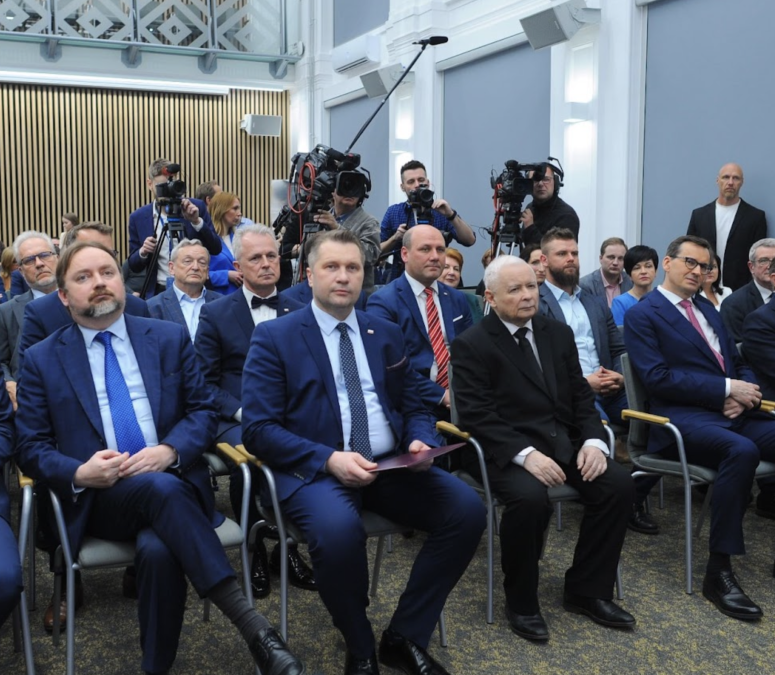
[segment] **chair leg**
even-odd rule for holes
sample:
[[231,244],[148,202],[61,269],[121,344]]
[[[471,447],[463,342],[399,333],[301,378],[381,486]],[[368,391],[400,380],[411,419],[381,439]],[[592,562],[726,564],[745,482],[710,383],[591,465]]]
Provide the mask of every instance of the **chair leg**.
[[[75,657],[74,653],[75,647],[74,639],[75,621],[75,572],[72,567],[68,567],[67,572],[67,587],[66,591],[67,601],[67,616],[66,633],[67,655],[67,675],[74,675],[75,671],[74,663]],[[54,605],[54,612],[55,618],[59,614],[58,609],[58,605]]]
[[664,477],[661,477],[659,483],[659,508],[664,510]]
[[208,598],[204,598],[203,605],[203,621],[208,622],[210,618],[210,606],[211,604]]
[[555,503],[557,527],[556,528],[558,532],[562,531],[562,502]]
[[685,521],[685,551],[686,573],[686,593],[691,595],[693,591],[692,584],[692,548],[693,544],[692,535],[691,495],[691,483],[688,481],[684,481],[684,499]]
[[[370,592],[370,597],[374,598],[376,595],[382,561],[384,555],[385,543],[386,538],[390,537],[390,535],[383,535],[378,537],[377,548],[375,559],[374,569],[372,577]],[[388,540],[388,548],[390,544]]]
[[493,608],[494,600],[494,531],[497,527],[497,516],[494,505],[491,514],[488,514],[487,535],[487,595],[486,622],[491,625],[494,621],[494,612]]
[[695,536],[699,537],[701,530],[710,507],[710,503],[712,498],[713,488],[713,484],[708,485],[708,490],[704,500],[700,515],[698,519],[697,524],[695,530]]
[[446,622],[444,609],[442,608],[439,618],[438,624],[440,645],[442,648],[446,648],[448,645],[447,639]]
[[22,649],[22,640],[20,622],[21,622],[20,613],[20,607],[18,603],[12,612],[12,623],[13,645],[14,653],[19,653]]
[[617,566],[616,577],[616,591],[618,600],[623,600],[623,589],[621,573],[621,560]]
[[392,534],[388,534],[387,536],[386,534],[387,540],[387,552],[391,554],[392,554],[393,550],[393,541]]
[[35,675],[35,668],[32,647],[32,643],[27,603],[25,591],[22,591],[19,604],[21,623],[23,646],[25,658],[26,671],[27,675]]

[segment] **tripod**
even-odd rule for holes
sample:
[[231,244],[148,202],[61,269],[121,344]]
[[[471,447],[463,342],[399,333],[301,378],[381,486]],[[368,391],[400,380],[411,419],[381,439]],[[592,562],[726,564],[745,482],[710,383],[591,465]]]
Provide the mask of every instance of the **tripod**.
[[[158,262],[162,248],[167,237],[169,237],[170,245],[170,252],[173,246],[173,241],[178,244],[184,237],[184,225],[179,213],[179,205],[170,204],[165,206],[167,213],[167,219],[163,224],[153,253],[150,257],[146,274],[140,294],[141,299],[147,298],[147,294],[152,282],[155,286],[158,273]],[[159,225],[161,221],[161,213],[162,205],[157,203],[156,220],[154,227],[154,233],[159,229]]]

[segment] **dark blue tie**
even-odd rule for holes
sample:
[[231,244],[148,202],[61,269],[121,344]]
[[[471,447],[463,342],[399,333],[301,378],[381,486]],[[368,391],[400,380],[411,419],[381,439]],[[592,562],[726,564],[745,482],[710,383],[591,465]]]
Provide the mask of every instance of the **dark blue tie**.
[[117,449],[120,453],[127,452],[131,455],[146,447],[145,441],[133,407],[128,387],[111,343],[112,332],[99,332],[95,338],[105,347],[105,381],[110,411],[116,439]]
[[344,377],[350,409],[351,422],[350,445],[351,450],[357,452],[369,461],[374,461],[370,445],[369,429],[367,412],[362,388],[355,358],[353,346],[348,333],[348,327],[346,323],[338,323],[337,328],[340,332],[339,354],[342,373]]

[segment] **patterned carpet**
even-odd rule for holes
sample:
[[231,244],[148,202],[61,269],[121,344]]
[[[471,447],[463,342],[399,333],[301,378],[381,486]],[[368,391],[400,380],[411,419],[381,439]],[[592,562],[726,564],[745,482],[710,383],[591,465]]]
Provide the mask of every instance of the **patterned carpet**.
[[[540,598],[552,638],[545,644],[531,644],[511,634],[505,619],[499,568],[496,572],[496,605],[494,625],[485,624],[486,560],[484,543],[446,606],[449,648],[440,648],[436,635],[428,650],[454,675],[481,673],[490,675],[537,674],[698,674],[726,672],[740,675],[768,673],[775,662],[775,581],[772,577],[775,523],[748,512],[745,523],[749,554],[734,563],[745,591],[764,608],[765,618],[752,625],[722,616],[699,592],[707,549],[707,524],[695,545],[695,595],[684,593],[682,490],[677,482],[665,483],[666,509],[652,509],[663,530],[656,538],[629,532],[622,557],[624,600],[620,603],[639,620],[634,632],[602,628],[583,617],[565,612],[561,607],[563,575],[571,560],[581,511],[576,503],[563,506],[564,528],[559,533],[552,524],[542,567]],[[77,672],[104,675],[140,674],[139,632],[134,601],[121,597],[121,570],[84,573],[85,605],[76,617]],[[202,602],[191,592],[174,673],[190,675],[252,673],[250,655],[231,625],[214,608],[209,624],[202,621]],[[309,673],[341,674],[344,660],[344,646],[317,594],[292,588],[289,603],[290,645],[305,661]],[[423,538],[420,534],[410,539],[395,537],[393,553],[386,554],[377,594],[368,612],[378,637],[387,624]],[[42,617],[53,585],[43,554],[38,554],[37,610],[30,614],[37,672],[43,675],[65,672],[64,643],[55,649],[42,627]],[[24,674],[23,656],[14,653],[9,620],[0,630],[0,675]],[[257,601],[257,607],[273,622],[279,621],[279,581],[273,576],[275,588],[269,598]],[[219,491],[219,503],[225,511],[226,490]],[[369,550],[373,562],[377,543],[371,540]],[[700,498],[696,498],[695,517],[700,513]]]

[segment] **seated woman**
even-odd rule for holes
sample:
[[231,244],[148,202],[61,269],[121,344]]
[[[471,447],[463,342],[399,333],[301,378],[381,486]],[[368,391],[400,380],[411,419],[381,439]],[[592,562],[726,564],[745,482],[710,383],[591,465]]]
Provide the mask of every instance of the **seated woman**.
[[709,300],[719,312],[721,304],[730,294],[719,282],[719,272],[721,268],[721,260],[718,254],[714,253],[715,259],[715,266],[708,273],[703,276],[702,287],[699,294]]
[[546,276],[545,269],[541,259],[541,251],[540,244],[536,243],[532,243],[526,245],[522,250],[519,257],[528,263],[533,269],[536,275],[536,279],[539,286],[544,283]]
[[[459,250],[452,248],[447,248],[445,265],[439,280],[453,288],[459,289],[462,288],[462,279],[463,257]],[[474,324],[477,323],[483,318],[483,312],[480,299],[476,295],[469,293],[465,293],[466,299],[470,307]]]
[[642,245],[636,245],[629,249],[624,258],[624,271],[631,277],[634,287],[626,293],[614,298],[611,309],[616,326],[623,326],[625,312],[650,291],[656,275],[658,263],[658,255],[655,249]]
[[240,201],[236,194],[223,191],[214,195],[207,206],[215,231],[222,240],[223,244],[221,253],[210,258],[209,274],[210,280],[210,288],[222,294],[231,294],[242,286],[242,274],[234,266],[234,259],[232,247],[232,241],[235,231],[240,224],[242,217]]

